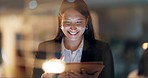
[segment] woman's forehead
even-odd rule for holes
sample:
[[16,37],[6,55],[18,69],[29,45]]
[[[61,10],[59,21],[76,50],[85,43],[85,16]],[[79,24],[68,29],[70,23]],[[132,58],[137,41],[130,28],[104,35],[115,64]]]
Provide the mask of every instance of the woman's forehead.
[[85,19],[83,18],[63,18],[63,21],[85,21]]
[[79,17],[84,18],[84,16],[78,11],[74,9],[69,9],[65,11],[62,15],[62,16],[67,17]]

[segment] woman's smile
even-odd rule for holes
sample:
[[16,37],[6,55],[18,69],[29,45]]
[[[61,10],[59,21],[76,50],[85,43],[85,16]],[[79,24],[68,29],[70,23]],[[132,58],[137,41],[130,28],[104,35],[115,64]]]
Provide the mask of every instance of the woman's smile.
[[71,35],[75,35],[79,33],[77,32],[73,32],[69,31],[67,32]]

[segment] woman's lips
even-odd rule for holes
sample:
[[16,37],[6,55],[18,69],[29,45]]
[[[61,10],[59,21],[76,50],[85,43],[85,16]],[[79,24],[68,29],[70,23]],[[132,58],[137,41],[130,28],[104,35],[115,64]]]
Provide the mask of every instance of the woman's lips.
[[78,30],[77,32],[73,32],[69,31],[67,32],[71,35],[77,35],[78,34]]

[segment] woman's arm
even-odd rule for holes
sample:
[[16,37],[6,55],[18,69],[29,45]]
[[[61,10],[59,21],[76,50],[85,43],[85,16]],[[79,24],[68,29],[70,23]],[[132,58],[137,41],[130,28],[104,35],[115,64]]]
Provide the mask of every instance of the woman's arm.
[[110,48],[108,44],[106,44],[104,48],[103,55],[103,61],[105,66],[102,72],[104,72],[98,77],[101,78],[114,78],[114,66],[112,53]]
[[42,43],[40,43],[38,49],[38,50],[35,54],[35,58],[33,70],[32,78],[40,78],[42,74],[43,73],[45,72],[41,69],[43,68],[41,67],[43,62],[46,58],[46,52],[44,52],[44,44]]

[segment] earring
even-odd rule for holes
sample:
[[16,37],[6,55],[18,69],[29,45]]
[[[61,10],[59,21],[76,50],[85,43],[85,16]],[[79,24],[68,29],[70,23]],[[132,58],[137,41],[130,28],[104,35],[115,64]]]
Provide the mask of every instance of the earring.
[[60,26],[60,29],[63,29],[63,26]]
[[85,29],[88,30],[88,24]]

